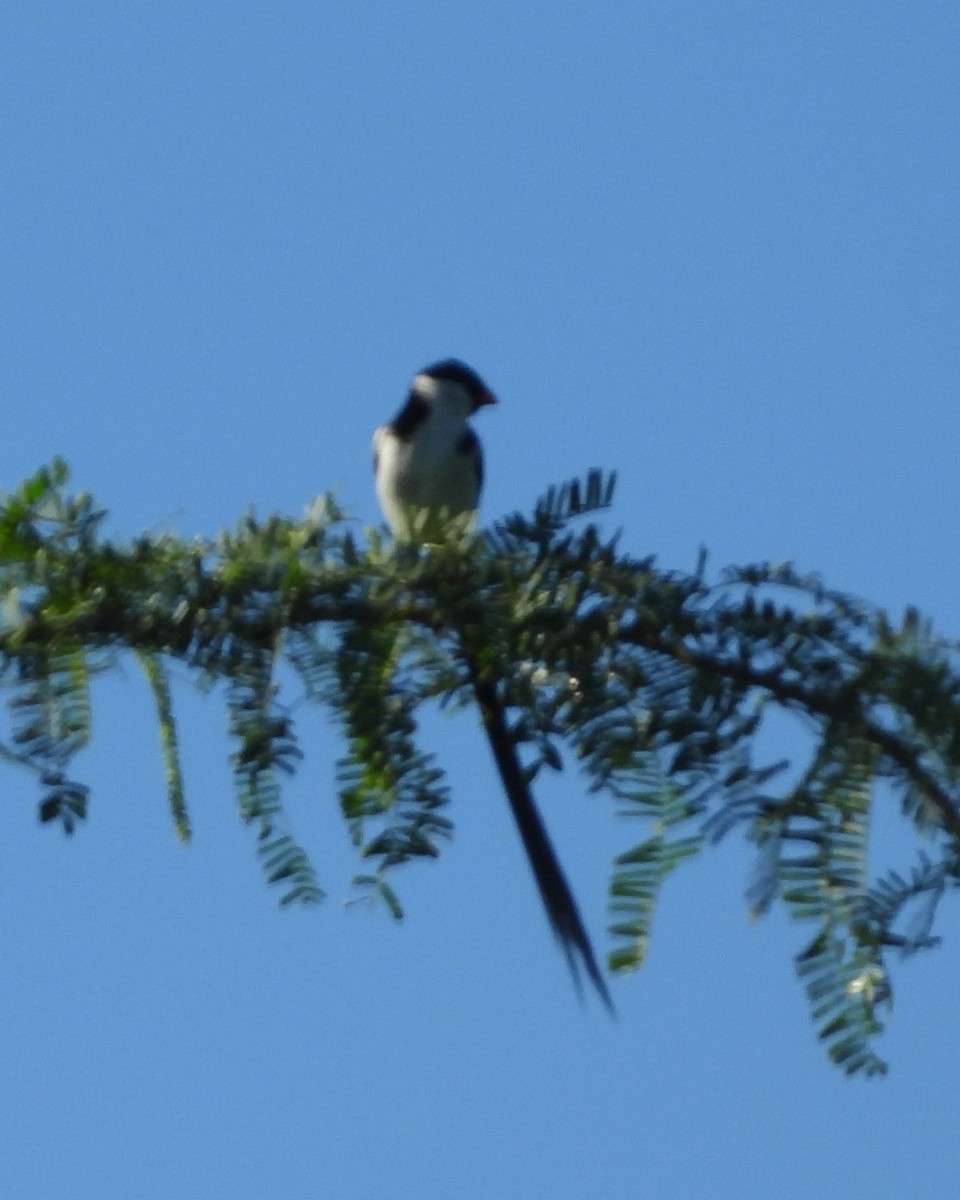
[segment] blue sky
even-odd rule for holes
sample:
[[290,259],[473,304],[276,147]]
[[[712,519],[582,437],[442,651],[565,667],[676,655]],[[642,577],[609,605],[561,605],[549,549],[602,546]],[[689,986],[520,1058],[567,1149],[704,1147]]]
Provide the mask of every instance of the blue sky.
[[[486,517],[529,506],[546,486],[598,464],[621,472],[615,514],[628,549],[686,569],[704,544],[714,565],[788,559],[898,612],[912,602],[957,635],[960,587],[954,544],[960,372],[960,12],[950,3],[532,3],[52,3],[33,0],[0,13],[0,380],[4,401],[2,483],[9,487],[59,452],[124,537],[147,529],[212,534],[249,508],[299,513],[317,492],[333,488],[361,527],[377,520],[369,463],[370,430],[397,407],[416,368],[452,353],[480,368],[503,402],[479,420],[487,454]],[[29,781],[8,773],[0,868],[0,1193],[20,1200],[305,1195],[475,1200],[497,1197],[894,1197],[952,1191],[960,1164],[951,1080],[958,1055],[955,908],[944,910],[945,948],[896,972],[897,1007],[880,1047],[894,1066],[885,1083],[848,1082],[830,1069],[815,1042],[790,961],[804,934],[778,917],[751,926],[742,896],[750,859],[732,842],[678,876],[666,896],[647,968],[613,987],[620,1020],[577,1002],[547,928],[477,729],[468,717],[428,728],[455,780],[457,836],[442,859],[402,874],[407,922],[341,906],[354,866],[333,793],[336,740],[324,717],[298,713],[308,759],[289,792],[290,810],[330,893],[322,910],[278,912],[234,813],[220,705],[177,680],[194,843],[185,850],[172,836],[147,691],[133,664],[97,690],[96,743],[82,767],[94,791],[90,823],[70,841],[37,824]],[[594,937],[602,943],[609,858],[639,836],[570,773],[538,793]],[[877,822],[885,853],[904,853],[893,822]]]

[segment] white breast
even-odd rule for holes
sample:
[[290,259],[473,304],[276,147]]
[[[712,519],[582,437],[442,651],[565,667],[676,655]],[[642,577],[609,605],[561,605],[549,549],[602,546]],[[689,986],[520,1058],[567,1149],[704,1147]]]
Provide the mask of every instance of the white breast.
[[386,519],[398,536],[408,536],[410,513],[425,509],[438,516],[455,516],[474,511],[480,497],[474,461],[456,449],[469,428],[461,416],[446,413],[435,409],[409,441],[402,441],[387,427],[378,428],[374,436],[374,451],[377,461],[376,490]]

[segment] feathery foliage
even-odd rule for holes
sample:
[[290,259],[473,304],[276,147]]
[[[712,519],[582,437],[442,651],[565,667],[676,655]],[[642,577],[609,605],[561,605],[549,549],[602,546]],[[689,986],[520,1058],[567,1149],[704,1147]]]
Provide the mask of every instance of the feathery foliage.
[[[316,901],[323,893],[284,812],[281,782],[295,770],[301,753],[284,691],[293,677],[306,699],[332,714],[346,745],[336,773],[341,807],[361,859],[371,865],[354,882],[400,917],[395,870],[412,859],[434,857],[451,830],[448,783],[417,732],[422,705],[470,706],[477,677],[495,687],[528,778],[575,762],[591,791],[609,796],[625,819],[643,823],[640,840],[615,858],[611,882],[611,969],[624,973],[643,963],[663,882],[717,839],[741,831],[757,849],[747,897],[755,914],[781,904],[808,932],[795,961],[819,1036],[843,1071],[873,1074],[885,1069],[873,1046],[891,996],[890,957],[932,947],[938,904],[960,879],[960,665],[956,648],[910,610],[898,626],[880,611],[787,566],[754,565],[708,580],[705,561],[691,574],[661,570],[652,558],[634,559],[596,526],[574,520],[610,506],[614,481],[599,472],[546,494],[529,518],[515,513],[482,535],[461,530],[439,545],[385,547],[374,531],[359,545],[331,498],[320,498],[302,521],[248,516],[213,542],[164,536],[121,543],[101,536],[102,517],[88,496],[67,494],[67,469],[56,461],[20,486],[0,508],[0,673],[10,717],[0,757],[36,777],[40,818],[72,832],[87,815],[87,790],[75,777],[74,760],[91,738],[89,678],[137,655],[155,700],[173,827],[186,840],[190,826],[168,675],[170,665],[225,696],[239,815],[256,830],[261,867],[285,903]],[[870,825],[878,795],[900,802],[906,836],[920,841],[913,867],[871,870]],[[807,761],[794,768],[761,758],[758,737],[771,710],[801,717],[809,745]]]

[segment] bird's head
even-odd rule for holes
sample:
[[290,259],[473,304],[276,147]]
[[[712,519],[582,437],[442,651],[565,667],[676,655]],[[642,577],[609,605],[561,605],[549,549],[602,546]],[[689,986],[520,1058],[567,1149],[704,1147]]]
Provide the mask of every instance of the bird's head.
[[457,359],[448,359],[430,365],[417,374],[413,382],[413,391],[434,406],[466,418],[482,407],[497,403],[496,397],[473,369]]

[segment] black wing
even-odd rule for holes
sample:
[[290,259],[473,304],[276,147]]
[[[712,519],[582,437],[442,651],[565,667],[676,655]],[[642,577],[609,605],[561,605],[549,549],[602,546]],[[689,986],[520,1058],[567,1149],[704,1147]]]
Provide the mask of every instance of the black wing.
[[[389,424],[382,427],[404,442],[409,442],[417,429],[428,417],[430,413],[430,404],[415,392],[411,391],[403,406]],[[373,461],[374,474],[376,474],[378,463],[378,456],[374,448]]]
[[400,440],[405,442],[410,440],[419,426],[423,425],[430,413],[430,403],[415,392],[411,391],[404,405],[391,422],[389,426]]
[[476,475],[478,499],[482,490],[484,479],[484,468],[482,448],[479,439],[474,430],[468,427],[459,440],[456,447],[458,453],[473,459]]

